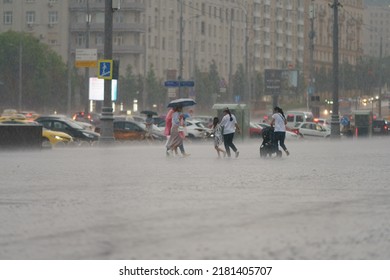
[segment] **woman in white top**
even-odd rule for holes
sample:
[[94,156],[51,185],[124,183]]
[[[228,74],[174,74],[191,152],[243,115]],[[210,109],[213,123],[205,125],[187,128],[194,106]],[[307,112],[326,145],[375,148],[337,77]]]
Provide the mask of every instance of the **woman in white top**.
[[231,157],[230,148],[232,148],[232,149],[235,153],[236,159],[239,155],[239,152],[233,142],[234,135],[236,130],[239,131],[240,129],[237,123],[236,117],[232,114],[228,108],[227,108],[223,111],[224,115],[220,124],[223,129],[223,139],[226,152],[228,157]]
[[283,148],[287,156],[290,154],[286,147],[284,143],[286,132],[286,126],[287,122],[284,113],[282,109],[278,107],[274,107],[274,113],[272,116],[271,126],[274,127],[274,134],[275,144],[278,145]]

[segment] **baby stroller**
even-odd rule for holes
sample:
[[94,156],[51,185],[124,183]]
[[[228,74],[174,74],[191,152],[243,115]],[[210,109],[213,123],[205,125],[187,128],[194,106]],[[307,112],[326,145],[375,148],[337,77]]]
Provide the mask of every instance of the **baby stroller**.
[[260,157],[265,157],[269,156],[270,157],[274,154],[276,154],[277,158],[282,156],[282,151],[280,151],[278,147],[278,143],[275,140],[274,128],[272,127],[267,127],[262,130],[262,135],[263,141],[260,147]]

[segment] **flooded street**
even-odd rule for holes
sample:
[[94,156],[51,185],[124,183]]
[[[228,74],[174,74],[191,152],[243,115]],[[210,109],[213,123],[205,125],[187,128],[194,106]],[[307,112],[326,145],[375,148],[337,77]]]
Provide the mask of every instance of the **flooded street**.
[[388,217],[390,210],[389,174],[390,166],[390,137],[365,140],[310,140],[285,142],[292,155],[278,159],[260,159],[259,154],[259,141],[235,142],[240,152],[239,158],[219,159],[211,143],[186,143],[186,151],[192,155],[187,158],[166,158],[163,145],[122,145],[106,148],[62,148],[38,151],[2,152],[0,167],[0,249],[0,259],[73,259],[77,260],[90,259],[205,259],[354,259],[390,259],[390,223]]

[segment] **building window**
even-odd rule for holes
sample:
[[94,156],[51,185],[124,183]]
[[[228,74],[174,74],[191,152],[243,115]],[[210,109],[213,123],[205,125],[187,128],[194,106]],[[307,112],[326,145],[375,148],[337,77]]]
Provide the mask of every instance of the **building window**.
[[123,13],[117,13],[114,15],[115,23],[124,23],[124,17]]
[[6,25],[11,25],[12,23],[13,17],[12,19],[13,15],[11,11],[6,11],[8,12],[4,12],[3,21],[5,26]]
[[113,44],[117,46],[123,45],[124,41],[123,36],[121,35],[116,35],[113,39]]
[[96,35],[95,40],[95,44],[98,46],[103,46],[104,44],[104,37],[103,33],[99,33],[97,34]]
[[3,0],[3,3],[6,3],[4,4],[8,3],[12,3],[14,1],[10,0]]
[[48,15],[49,19],[49,24],[54,24],[58,23],[58,12],[56,11],[50,11]]
[[76,42],[76,46],[81,47],[81,46],[84,47],[85,45],[85,38],[84,34],[80,33],[78,35],[77,33]]
[[33,11],[30,11],[26,12],[26,20],[27,24],[34,24],[35,22],[35,12]]

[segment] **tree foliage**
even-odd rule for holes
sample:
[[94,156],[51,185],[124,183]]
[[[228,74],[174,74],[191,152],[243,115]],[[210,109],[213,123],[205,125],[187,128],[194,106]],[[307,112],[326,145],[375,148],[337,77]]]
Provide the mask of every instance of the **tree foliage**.
[[[10,31],[0,34],[0,81],[2,82],[0,92],[3,108],[8,107],[17,108],[18,104],[20,85],[22,92],[22,109],[28,110],[45,111],[49,109],[57,109],[66,107],[67,93],[67,67],[62,61],[60,56],[50,49],[48,46],[41,43],[34,37],[28,34]],[[18,79],[21,72],[22,80]],[[20,68],[19,63],[23,66]]]

